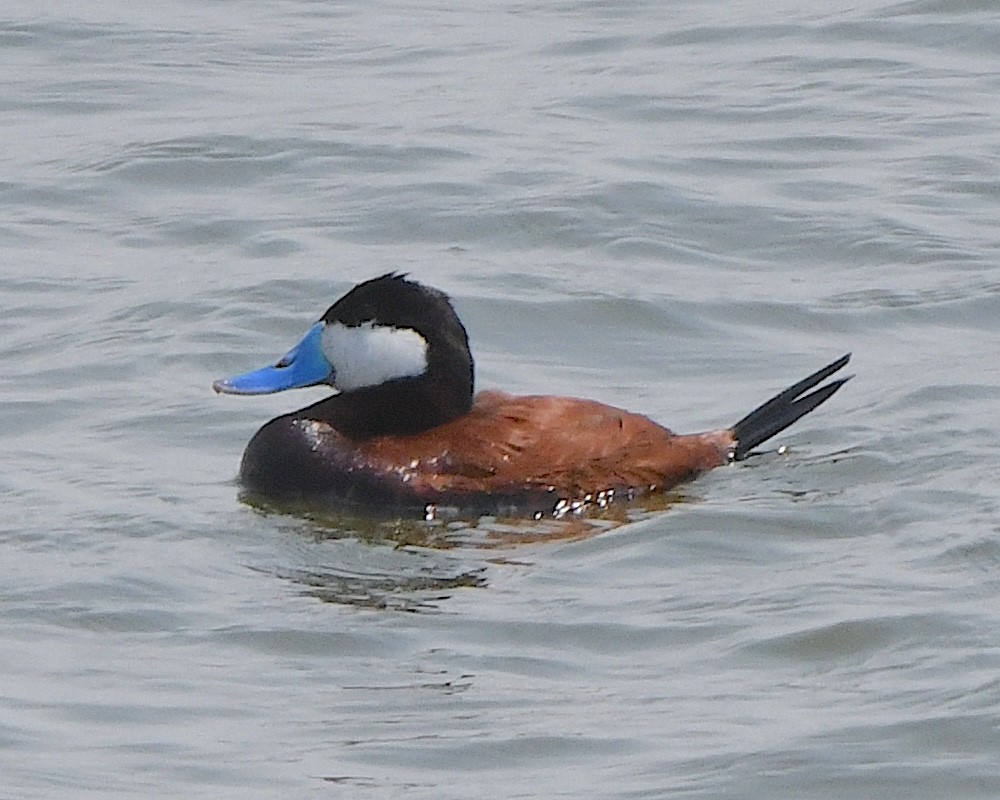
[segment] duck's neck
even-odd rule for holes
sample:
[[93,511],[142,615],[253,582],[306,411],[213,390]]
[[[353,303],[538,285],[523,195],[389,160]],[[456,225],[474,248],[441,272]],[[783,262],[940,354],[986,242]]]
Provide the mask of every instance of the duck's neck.
[[430,375],[399,379],[378,386],[362,388],[330,397],[300,412],[301,416],[327,422],[344,435],[354,439],[365,439],[380,436],[404,436],[416,434],[449,422],[467,413],[472,405],[473,389],[471,379],[466,387],[448,389],[437,384]]

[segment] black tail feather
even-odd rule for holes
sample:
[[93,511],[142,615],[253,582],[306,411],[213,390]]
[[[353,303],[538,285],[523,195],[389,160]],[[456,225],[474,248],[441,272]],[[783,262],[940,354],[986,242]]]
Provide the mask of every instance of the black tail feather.
[[733,455],[734,460],[743,460],[752,449],[783,430],[827,400],[853,376],[838,379],[808,394],[802,395],[842,368],[849,362],[851,354],[849,353],[780,393],[757,408],[734,425],[732,429],[737,442]]

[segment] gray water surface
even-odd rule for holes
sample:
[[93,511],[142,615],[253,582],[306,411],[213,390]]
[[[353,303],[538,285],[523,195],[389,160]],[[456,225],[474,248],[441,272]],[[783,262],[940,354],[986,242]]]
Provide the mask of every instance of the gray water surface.
[[[93,0],[71,4],[9,2],[0,11],[0,374],[0,497],[0,794],[5,798],[261,797],[442,798],[1000,798],[1000,433],[1000,68],[1000,14],[992,2],[735,3],[596,2],[453,4],[168,1],[131,5]],[[485,519],[476,527],[383,526],[264,512],[240,503],[235,476],[243,446],[264,420],[322,397],[319,390],[252,399],[212,396],[211,380],[275,360],[352,284],[394,269],[450,292],[472,336],[480,387],[589,396],[646,414],[682,432],[729,425],[772,393],[849,350],[858,376],[828,404],[777,439],[787,449],[711,473],[625,525],[542,531]]]

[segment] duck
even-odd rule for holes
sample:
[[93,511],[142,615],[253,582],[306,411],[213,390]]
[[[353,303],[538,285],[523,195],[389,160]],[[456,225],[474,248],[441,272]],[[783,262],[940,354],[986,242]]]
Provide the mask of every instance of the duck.
[[515,395],[492,389],[475,392],[475,369],[467,332],[447,294],[394,271],[358,284],[336,301],[291,350],[272,365],[213,382],[216,394],[259,395],[312,386],[329,386],[335,393],[311,405],[269,420],[248,442],[238,471],[245,498],[270,505],[381,516],[422,517],[493,515],[537,518],[578,514],[663,493],[714,468],[744,460],[758,447],[832,397],[853,375],[824,382],[849,363],[850,352],[774,396],[729,427],[695,434],[678,434],[643,415],[590,399],[548,395]]

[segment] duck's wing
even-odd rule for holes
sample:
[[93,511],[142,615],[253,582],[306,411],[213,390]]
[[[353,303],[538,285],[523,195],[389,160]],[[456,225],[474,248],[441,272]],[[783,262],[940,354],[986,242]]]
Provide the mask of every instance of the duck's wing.
[[732,444],[729,434],[677,435],[643,416],[594,401],[554,396],[514,396],[496,392],[485,392],[478,395],[472,411],[458,420],[411,437],[378,439],[365,446],[370,465],[388,469],[393,464],[408,464],[406,481],[423,494],[476,492],[495,493],[541,490],[572,496],[611,489],[643,492],[666,488],[725,462],[727,450]]

